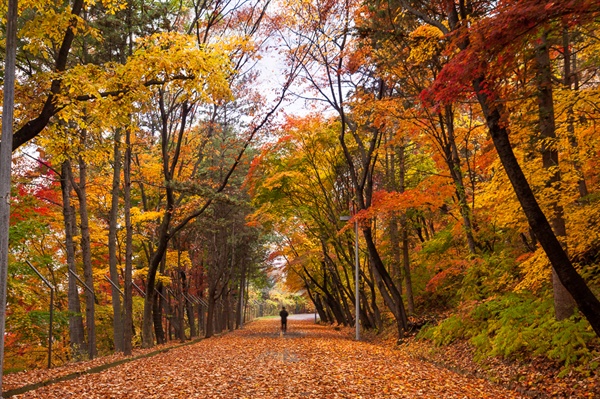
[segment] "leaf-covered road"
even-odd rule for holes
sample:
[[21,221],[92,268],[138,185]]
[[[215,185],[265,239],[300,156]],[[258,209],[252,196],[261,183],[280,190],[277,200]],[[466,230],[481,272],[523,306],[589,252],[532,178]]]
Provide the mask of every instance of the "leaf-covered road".
[[288,334],[282,337],[278,332],[278,320],[261,320],[253,323],[238,331],[166,352],[149,358],[137,360],[111,368],[101,373],[85,375],[75,379],[50,385],[14,397],[25,398],[225,398],[437,398],[518,398],[518,394],[498,387],[486,381],[469,378],[405,356],[401,351],[352,340],[345,333],[317,325],[308,320],[290,320]]

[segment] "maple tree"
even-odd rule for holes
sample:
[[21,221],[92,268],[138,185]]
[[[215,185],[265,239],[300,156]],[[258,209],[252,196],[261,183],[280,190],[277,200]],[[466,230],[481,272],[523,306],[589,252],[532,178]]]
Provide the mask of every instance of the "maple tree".
[[[446,107],[453,97],[462,96],[467,97],[471,84],[475,85],[478,100],[483,109],[496,148],[506,150],[506,152],[499,151],[500,158],[503,162],[527,216],[535,233],[551,240],[554,235],[547,230],[542,235],[538,221],[545,218],[539,209],[525,179],[515,180],[517,175],[522,175],[518,163],[511,163],[510,167],[506,166],[507,159],[515,160],[509,144],[506,127],[501,121],[502,110],[497,107],[495,93],[502,91],[501,79],[496,73],[506,73],[506,66],[518,58],[514,56],[520,53],[515,46],[532,36],[527,35],[517,40],[512,40],[526,30],[540,26],[556,17],[563,16],[578,12],[571,4],[554,9],[552,4],[541,4],[544,2],[508,2],[498,5],[497,14],[489,14],[491,10],[482,5],[478,8],[463,4],[441,6],[436,10],[427,10],[401,0],[397,6],[445,35],[451,35],[450,49],[456,49],[460,52],[450,60],[439,72],[431,89],[425,92],[425,100],[432,98],[439,107]],[[573,286],[569,291],[587,292],[587,299],[579,298],[579,304],[591,323],[595,325],[594,311],[588,310],[586,305],[588,298],[593,304],[593,295],[583,286],[577,289]],[[478,23],[468,27],[460,23],[470,15],[476,16]],[[561,247],[546,241],[542,246],[551,253]],[[568,261],[563,258],[563,270],[574,272]],[[499,57],[495,63],[497,70],[490,67],[489,58]],[[554,263],[562,255],[554,254],[549,256]],[[498,27],[502,24],[509,24],[514,30]],[[546,12],[534,12],[535,7],[545,8]],[[575,280],[582,284],[582,280],[573,274],[571,281]],[[490,123],[490,115],[495,112],[495,120]],[[490,39],[490,31],[494,31],[496,36]],[[486,65],[483,60],[485,56],[489,57]],[[562,279],[567,279],[566,274],[562,274]],[[528,19],[528,23],[524,22],[522,18]]]

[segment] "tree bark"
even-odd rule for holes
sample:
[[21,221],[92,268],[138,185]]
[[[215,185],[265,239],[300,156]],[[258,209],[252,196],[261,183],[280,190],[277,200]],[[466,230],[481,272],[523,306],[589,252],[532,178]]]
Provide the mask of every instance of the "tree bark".
[[404,275],[405,291],[405,295],[407,299],[407,305],[408,315],[414,314],[415,310],[413,289],[412,282],[412,275],[410,265],[410,256],[409,249],[408,230],[406,220],[406,215],[402,215],[401,220],[402,249],[402,254]]
[[[88,349],[88,355],[90,359],[94,359],[97,353],[96,341],[95,318],[95,304],[96,300],[94,286],[93,271],[91,257],[91,242],[89,224],[89,219],[87,201],[87,163],[80,155],[79,160],[79,183],[72,182],[74,188],[77,194],[79,201],[80,227],[81,235],[81,247],[84,271],[84,280],[87,287],[85,291],[86,305],[86,326],[88,339],[87,343]],[[82,132],[81,142],[86,143],[86,133]]]
[[214,294],[215,296],[215,288],[209,288],[207,300],[208,302],[207,310],[207,314],[205,332],[205,338],[209,338],[214,335],[215,301]]
[[8,0],[8,8],[6,12],[5,36],[6,56],[4,60],[3,82],[2,125],[2,133],[0,140],[0,166],[0,394],[2,390],[2,381],[4,374],[4,349],[6,326],[7,295],[10,221],[10,196],[12,176],[12,156],[14,115],[17,45],[17,21],[19,5],[17,0]]
[[189,297],[190,279],[187,278],[187,273],[184,270],[180,271],[182,277],[184,297],[186,314],[187,316],[190,328],[190,337],[196,337],[198,334],[196,330],[196,327],[194,313],[193,303],[187,300]]
[[[567,252],[566,244],[567,236],[563,208],[559,201],[562,191],[561,176],[559,166],[559,156],[556,141],[556,137],[552,82],[552,74],[547,33],[543,32],[541,39],[541,44],[537,46],[535,59],[537,68],[536,74],[541,151],[543,167],[548,174],[546,182],[546,189],[551,191],[552,201],[549,205],[549,222],[556,237]],[[568,291],[561,282],[553,267],[552,279],[555,313],[556,320],[562,320],[568,318],[575,312],[575,302]]]
[[240,279],[239,298],[237,310],[237,328],[242,328],[244,323],[244,296],[246,281],[247,261],[243,261],[242,266]]
[[5,333],[7,310],[7,285],[8,277],[9,245],[11,188],[13,135],[15,92],[16,67],[18,0],[8,0],[8,7],[4,17],[7,21],[5,25],[5,52],[3,77],[3,90],[2,123],[0,141],[0,392],[4,391],[3,386],[5,343]]
[[452,105],[446,105],[444,114],[439,114],[440,126],[442,130],[442,136],[439,140],[443,150],[444,157],[453,181],[458,202],[459,208],[463,223],[463,227],[466,235],[468,248],[470,253],[474,254],[476,250],[476,243],[473,235],[472,220],[472,213],[469,206],[464,183],[464,179],[461,162],[456,144],[456,140],[454,130],[454,113]]
[[74,234],[74,210],[70,202],[71,198],[71,170],[70,161],[66,160],[61,164],[61,186],[63,205],[63,213],[65,229],[65,244],[68,270],[72,272],[68,274],[68,309],[70,314],[69,319],[69,332],[71,348],[75,357],[78,358],[85,347],[84,329],[81,311],[81,307],[76,277],[72,273],[77,274],[75,258],[75,246],[73,238]]
[[117,268],[118,259],[117,254],[117,232],[120,190],[121,159],[120,142],[121,138],[120,129],[115,129],[114,145],[113,168],[113,177],[111,195],[111,206],[109,216],[109,230],[108,239],[109,261],[109,270],[110,278],[117,287],[111,285],[111,295],[113,310],[113,339],[116,352],[123,352],[123,343],[124,335],[120,293],[118,287],[120,286],[119,275]]
[[[408,314],[410,315],[414,313],[414,298],[412,286],[412,278],[410,266],[409,245],[407,220],[406,211],[400,217],[401,238],[402,246],[402,263],[404,274],[403,280],[405,284],[405,289],[406,293]],[[398,148],[399,173],[398,184],[400,193],[404,193],[406,188],[405,180],[406,174],[406,161],[405,146],[403,145]]]
[[406,313],[401,295],[386,269],[379,255],[374,242],[370,226],[363,226],[362,229],[371,261],[370,264],[379,289],[386,304],[394,316],[399,337],[402,338],[407,330],[408,325]]
[[[163,310],[166,300],[163,300],[162,295],[154,295],[154,298],[152,306],[151,319],[151,324],[150,324],[153,329],[155,337],[157,344],[162,344],[166,343],[165,332],[162,325],[162,318]],[[163,288],[162,283],[158,283],[155,289],[164,296],[164,292]],[[166,312],[168,316],[169,310],[167,307]],[[148,291],[146,297],[148,297]]]
[[125,262],[124,285],[124,321],[123,325],[124,347],[124,355],[131,355],[132,351],[133,327],[133,299],[132,295],[133,283],[132,272],[133,267],[132,262],[133,246],[132,242],[133,234],[131,219],[131,164],[132,160],[131,153],[131,134],[128,128],[126,129],[124,169],[124,185],[123,189],[124,203],[124,215],[126,232],[125,245]]
[[[568,139],[572,152],[571,156],[573,168],[576,174],[578,181],[578,189],[581,198],[586,197],[589,193],[579,157],[579,146],[577,138],[575,134],[575,119],[573,105],[569,105],[567,111],[567,129]],[[575,91],[579,90],[577,77],[576,64],[576,59],[574,55],[571,51],[571,43],[569,31],[567,25],[563,29],[563,55],[564,59],[563,78],[565,89]]]

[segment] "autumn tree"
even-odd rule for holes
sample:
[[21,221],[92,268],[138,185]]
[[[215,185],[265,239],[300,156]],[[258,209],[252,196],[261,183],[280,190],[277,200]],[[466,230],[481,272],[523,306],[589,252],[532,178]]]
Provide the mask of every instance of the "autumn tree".
[[[558,241],[532,190],[514,153],[509,137],[509,128],[506,124],[506,111],[499,102],[501,76],[489,67],[489,60],[484,61],[484,57],[508,56],[512,60],[515,54],[503,51],[521,40],[530,38],[533,32],[538,32],[554,20],[570,15],[592,15],[595,10],[588,5],[560,4],[533,1],[501,2],[493,15],[488,15],[492,10],[485,5],[474,7],[470,4],[446,4],[434,13],[405,1],[400,1],[399,6],[424,22],[436,27],[443,33],[452,35],[454,45],[458,52],[439,75],[434,88],[434,95],[437,100],[452,93],[468,93],[467,88],[471,87],[482,109],[492,140],[529,223],[533,231],[548,257],[554,270],[596,332],[600,332],[600,322],[598,318],[600,304],[576,270]],[[478,22],[471,24],[465,23],[468,18],[473,18]],[[443,87],[440,82],[454,82],[450,84],[445,83]]]
[[[305,288],[324,321],[334,321],[340,324],[350,324],[356,316],[353,311],[354,293],[354,238],[351,231],[341,232],[343,226],[340,220],[340,215],[346,214],[353,190],[349,174],[337,141],[339,122],[313,115],[303,118],[290,118],[281,128],[280,138],[277,143],[265,147],[251,174],[255,203],[260,206],[253,216],[253,222],[278,232],[282,237],[278,242],[278,249],[272,256],[285,258],[289,286]],[[366,283],[360,290],[360,318],[364,328],[374,327],[381,328],[382,322],[373,272],[370,268],[360,267],[361,278]]]
[[[288,41],[290,59],[301,62],[303,80],[308,83],[308,89],[317,94],[316,99],[330,107],[339,115],[340,120],[339,143],[343,150],[354,191],[354,198],[357,211],[366,210],[371,206],[374,183],[374,170],[378,157],[378,149],[382,140],[383,131],[374,122],[373,115],[369,113],[362,115],[352,114],[348,102],[347,93],[360,83],[363,87],[368,88],[375,98],[381,99],[385,90],[385,83],[380,79],[373,79],[370,73],[353,74],[353,70],[349,68],[349,57],[355,46],[352,40],[350,28],[353,23],[353,15],[359,4],[347,2],[306,3],[298,7],[289,4],[289,9],[293,11],[286,21],[290,34],[298,42]],[[394,316],[400,337],[407,328],[407,319],[401,294],[382,260],[374,239],[372,227],[369,221],[365,221],[361,227],[369,253],[376,283],[387,306]],[[354,154],[349,151],[349,144],[357,145],[358,151]],[[318,14],[318,20],[311,17]],[[303,34],[292,34],[297,31]]]

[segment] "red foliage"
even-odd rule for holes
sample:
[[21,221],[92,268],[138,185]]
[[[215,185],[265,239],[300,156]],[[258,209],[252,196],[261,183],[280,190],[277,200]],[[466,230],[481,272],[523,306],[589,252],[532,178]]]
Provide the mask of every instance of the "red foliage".
[[459,260],[452,260],[450,266],[445,269],[440,271],[436,274],[427,282],[426,287],[426,291],[433,293],[456,277],[461,275],[467,266],[465,261]]
[[[428,106],[453,102],[457,99],[472,96],[472,80],[484,75],[488,85],[510,75],[518,61],[516,56],[523,53],[535,43],[535,33],[555,21],[560,21],[569,25],[578,23],[594,18],[600,10],[599,1],[583,0],[559,1],[537,0],[504,0],[487,16],[466,26],[460,26],[448,36],[452,43],[446,53],[450,56],[455,53],[439,74],[432,86],[421,93],[421,101]],[[496,88],[489,86],[483,89],[493,99],[492,95],[497,92]]]

